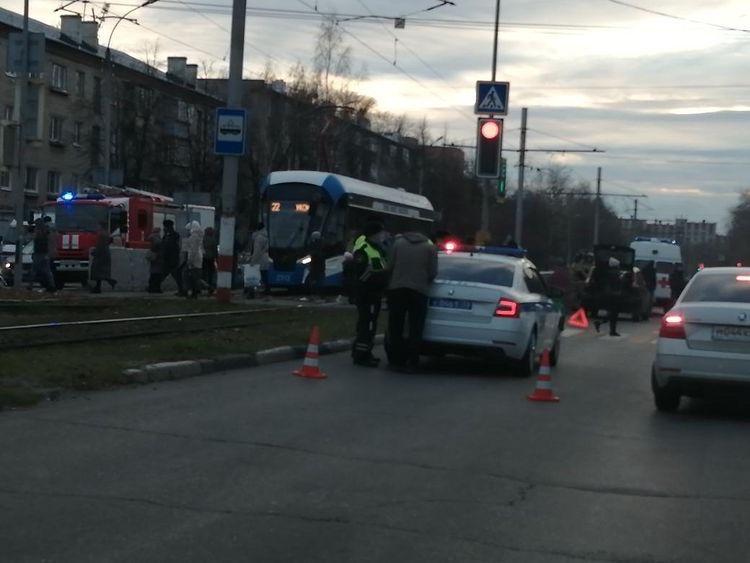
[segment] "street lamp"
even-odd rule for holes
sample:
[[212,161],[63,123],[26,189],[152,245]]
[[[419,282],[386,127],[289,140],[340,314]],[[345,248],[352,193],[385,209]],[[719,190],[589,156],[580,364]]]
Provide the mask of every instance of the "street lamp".
[[129,19],[128,16],[135,11],[141,8],[157,2],[159,0],[147,0],[139,5],[134,7],[121,16],[111,16],[117,19],[110,33],[105,52],[105,68],[106,66],[105,81],[104,106],[105,146],[104,156],[105,160],[105,184],[110,185],[111,181],[111,147],[112,125],[112,84],[113,74],[110,45],[115,31],[122,21],[127,20],[137,24],[137,20]]

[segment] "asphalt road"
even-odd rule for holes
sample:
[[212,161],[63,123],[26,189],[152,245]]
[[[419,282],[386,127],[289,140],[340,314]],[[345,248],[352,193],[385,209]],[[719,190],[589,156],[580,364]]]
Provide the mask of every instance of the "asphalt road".
[[150,386],[84,395],[28,410],[0,413],[0,562],[172,562],[241,561],[264,562],[623,562],[748,562],[750,550],[750,451],[747,436],[750,407],[746,401],[690,401],[675,415],[658,414],[652,405],[648,376],[658,322],[621,324],[621,339],[574,331],[564,341],[561,364],[553,370],[553,387],[562,400],[555,405],[527,401],[535,382],[477,363],[447,359],[430,363],[424,374],[400,374],[351,366],[346,353],[320,359],[330,379],[314,382],[289,375],[297,362]]

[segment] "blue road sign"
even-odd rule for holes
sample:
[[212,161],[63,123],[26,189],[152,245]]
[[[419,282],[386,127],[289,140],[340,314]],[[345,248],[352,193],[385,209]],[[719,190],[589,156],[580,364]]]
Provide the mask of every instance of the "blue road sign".
[[502,116],[507,115],[508,108],[509,88],[509,82],[476,81],[476,98],[474,112],[476,114],[481,114],[498,115]]
[[216,155],[237,156],[244,155],[246,150],[246,109],[221,108],[217,108],[216,113],[216,129],[214,151]]

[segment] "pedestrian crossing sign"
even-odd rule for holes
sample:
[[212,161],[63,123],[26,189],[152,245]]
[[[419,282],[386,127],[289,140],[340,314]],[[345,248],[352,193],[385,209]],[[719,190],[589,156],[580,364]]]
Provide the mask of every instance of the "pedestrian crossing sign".
[[509,82],[501,82],[477,81],[476,88],[475,114],[485,114],[502,116],[507,115],[508,108],[509,86]]

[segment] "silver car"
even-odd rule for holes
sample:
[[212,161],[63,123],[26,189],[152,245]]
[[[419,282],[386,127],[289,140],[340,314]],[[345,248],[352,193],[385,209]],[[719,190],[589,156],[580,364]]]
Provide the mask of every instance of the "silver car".
[[424,333],[423,351],[428,354],[443,354],[476,355],[512,361],[521,375],[527,376],[534,373],[540,355],[545,348],[549,350],[552,366],[558,362],[560,351],[560,334],[563,327],[562,309],[553,301],[552,296],[561,296],[561,292],[548,289],[533,263],[514,250],[484,248],[476,251],[440,252],[438,258],[438,275],[431,287]]
[[652,376],[652,388],[657,409],[664,411],[677,410],[682,395],[700,396],[708,386],[750,386],[750,268],[722,268],[705,268],[694,275],[672,308],[662,318]]

